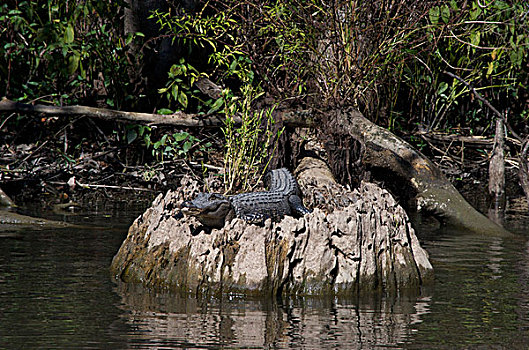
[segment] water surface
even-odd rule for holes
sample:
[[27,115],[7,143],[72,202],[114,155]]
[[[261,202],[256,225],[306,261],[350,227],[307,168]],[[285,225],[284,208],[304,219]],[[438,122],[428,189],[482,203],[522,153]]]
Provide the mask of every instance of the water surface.
[[305,348],[309,349],[334,348],[464,348],[487,347],[523,349],[529,348],[529,246],[525,229],[529,224],[527,217],[510,217],[508,223],[518,234],[516,238],[503,239],[448,232],[423,239],[422,243],[428,252],[435,270],[435,284],[415,295],[403,295],[389,298],[378,296],[367,298],[298,298],[271,300],[246,299],[234,296],[220,300],[216,299],[200,300],[171,293],[150,291],[139,286],[117,283],[110,278],[109,269],[110,262],[126,235],[128,226],[139,212],[117,207],[66,218],[86,225],[80,228],[11,230],[0,233],[0,349],[64,348],[112,348],[117,349],[168,348]]

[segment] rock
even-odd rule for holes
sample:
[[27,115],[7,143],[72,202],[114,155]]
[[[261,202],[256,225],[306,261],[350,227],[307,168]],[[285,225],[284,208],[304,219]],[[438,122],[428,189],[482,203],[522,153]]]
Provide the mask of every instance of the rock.
[[390,292],[410,288],[414,289],[432,280],[433,271],[426,252],[420,245],[406,214],[388,192],[371,183],[362,183],[358,190],[348,191],[335,183],[329,183],[327,189],[319,188],[320,194],[314,194],[315,181],[299,182],[306,198],[323,198],[334,191],[344,192],[344,206],[336,205],[330,210],[316,206],[313,212],[301,218],[286,217],[279,224],[267,220],[263,227],[248,224],[237,218],[220,229],[207,230],[193,217],[182,218],[177,206],[185,199],[193,197],[199,186],[187,180],[184,187],[157,197],[150,208],[133,223],[125,240],[113,260],[111,269],[114,275],[126,282],[138,282],[150,287],[175,289],[197,295],[236,293],[255,295],[276,295],[280,294],[319,295],[330,293],[345,294],[378,291]]

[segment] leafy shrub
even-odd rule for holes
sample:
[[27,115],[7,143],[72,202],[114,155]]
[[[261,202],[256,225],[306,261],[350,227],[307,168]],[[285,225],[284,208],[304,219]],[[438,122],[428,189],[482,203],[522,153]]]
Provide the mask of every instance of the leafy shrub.
[[180,109],[189,110],[191,107],[199,111],[208,110],[217,102],[213,111],[221,110],[223,99],[216,101],[211,99],[203,100],[197,88],[192,87],[199,77],[215,76],[215,81],[222,83],[228,81],[234,87],[244,84],[253,84],[253,72],[251,68],[251,63],[241,49],[241,42],[244,40],[236,35],[237,25],[234,12],[224,11],[215,11],[206,4],[202,10],[194,14],[181,13],[173,14],[156,11],[149,17],[157,22],[166,35],[172,36],[174,43],[183,49],[184,55],[179,58],[179,62],[173,65],[168,73],[169,78],[165,88],[160,89],[160,93],[164,93],[174,109]]
[[153,136],[152,128],[148,126],[136,125],[127,125],[126,140],[129,145],[140,138],[146,148],[151,150],[152,156],[159,162],[168,161],[178,159],[189,159],[193,156],[203,156],[212,146],[211,142],[203,142],[198,138],[185,131],[163,134],[160,138]]
[[[169,79],[166,87],[160,90],[172,104],[171,108],[188,110],[192,108],[200,112],[215,113],[225,113],[226,119],[223,129],[225,140],[224,172],[225,192],[231,193],[237,190],[247,191],[255,187],[266,170],[269,162],[268,152],[273,148],[278,134],[273,132],[272,127],[274,122],[271,109],[254,112],[254,103],[263,93],[259,84],[254,84],[253,62],[242,48],[246,38],[240,36],[240,28],[237,20],[241,14],[234,11],[235,7],[229,8],[225,7],[220,11],[207,6],[195,14],[182,13],[174,15],[167,13],[156,12],[151,16],[167,34],[173,36],[173,41],[185,49],[186,54],[180,58],[178,63],[173,65],[168,73]],[[217,82],[228,84],[232,87],[224,89],[222,96],[203,100],[201,94],[193,85],[200,77],[215,77]],[[240,117],[243,122],[239,127],[235,125],[235,117]],[[202,58],[207,57],[207,62],[203,59],[194,64],[198,56]]]
[[173,23],[179,40],[208,49],[210,65],[203,71],[233,85],[233,80],[225,79],[240,60],[246,60],[245,75],[256,81],[277,101],[289,101],[312,106],[329,107],[353,105],[361,109],[366,116],[395,130],[415,128],[417,124],[426,129],[446,129],[454,127],[468,127],[476,131],[486,131],[492,119],[481,103],[473,99],[463,83],[446,75],[447,71],[458,75],[477,89],[498,109],[511,112],[511,122],[527,123],[528,74],[529,16],[526,4],[522,1],[429,1],[420,2],[379,0],[371,2],[352,0],[337,2],[286,0],[276,2],[224,0],[209,4],[195,16],[186,16]]
[[127,67],[129,63],[125,54],[128,44],[134,37],[124,39],[120,37],[120,27],[114,25],[119,22],[124,0],[108,2],[93,0],[67,2],[59,0],[40,1],[28,0],[18,2],[8,1],[0,6],[0,40],[4,44],[0,45],[0,93],[23,100],[45,99],[57,103],[71,104],[97,98],[102,95],[110,106],[119,107],[127,97]]

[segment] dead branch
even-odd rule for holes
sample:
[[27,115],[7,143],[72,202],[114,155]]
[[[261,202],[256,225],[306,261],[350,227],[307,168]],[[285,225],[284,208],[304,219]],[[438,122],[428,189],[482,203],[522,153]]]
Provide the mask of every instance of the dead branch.
[[212,81],[205,77],[201,77],[196,81],[194,85],[204,94],[213,99],[217,99],[221,97],[222,95],[222,88],[214,83]]
[[[448,134],[437,132],[417,132],[413,134],[420,137],[431,145],[432,144],[441,144],[452,143],[455,141],[464,142],[467,147],[480,148],[492,148],[494,144],[494,138],[491,138],[483,136],[477,136],[471,135],[467,136],[463,135]],[[521,146],[521,141],[517,139],[510,137],[505,137],[505,142],[509,143],[516,146]]]
[[[126,190],[137,191],[150,192],[154,192],[154,190],[146,188],[139,187],[125,186],[107,185],[93,184],[89,184],[81,183],[77,181],[72,182],[77,186],[87,189],[107,189]],[[49,181],[46,183],[54,185],[70,186],[70,183],[61,181]]]
[[421,132],[416,134],[426,141],[430,143],[452,143],[456,141],[459,142],[463,142],[468,145],[481,148],[491,148],[495,142],[492,138],[488,138],[481,136],[471,136],[457,135],[443,134],[434,132],[430,132],[426,133]]
[[[208,115],[190,114],[181,112],[165,115],[147,113],[131,112],[122,111],[78,105],[70,106],[52,106],[37,104],[26,104],[10,100],[4,97],[0,102],[0,113],[5,112],[13,112],[71,117],[74,116],[81,116],[125,123],[134,123],[146,125],[160,125],[182,127],[209,127],[213,128],[223,126],[225,120],[223,115]],[[278,113],[278,116],[285,125],[296,127],[314,127],[314,123],[312,117],[312,111],[295,111]],[[242,121],[238,115],[233,117],[235,125],[240,125]],[[218,93],[213,88],[212,93]]]
[[[3,98],[0,102],[0,112],[14,112],[60,116],[83,116],[111,121],[124,122],[151,125],[161,125],[185,127],[218,127],[224,125],[224,118],[219,115],[207,115],[189,114],[182,112],[178,112],[167,115],[120,111],[103,108],[90,107],[77,105],[73,106],[50,106],[39,104],[26,104]],[[240,118],[235,118],[235,123],[240,123]]]

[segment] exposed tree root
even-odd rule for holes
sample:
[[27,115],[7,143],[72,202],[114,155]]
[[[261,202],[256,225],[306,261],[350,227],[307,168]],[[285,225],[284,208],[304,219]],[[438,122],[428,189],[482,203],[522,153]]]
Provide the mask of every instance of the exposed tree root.
[[468,203],[435,165],[409,144],[387,130],[372,123],[355,110],[344,111],[335,110],[324,114],[322,118],[332,118],[336,124],[344,128],[353,136],[364,141],[366,150],[366,155],[364,161],[368,169],[373,170],[375,175],[379,175],[379,180],[386,180],[386,183],[395,182],[401,186],[401,190],[413,194],[411,197],[415,202],[419,211],[431,213],[444,223],[464,230],[481,234],[494,235],[502,235],[509,234],[506,230],[494,223],[475,209]]

